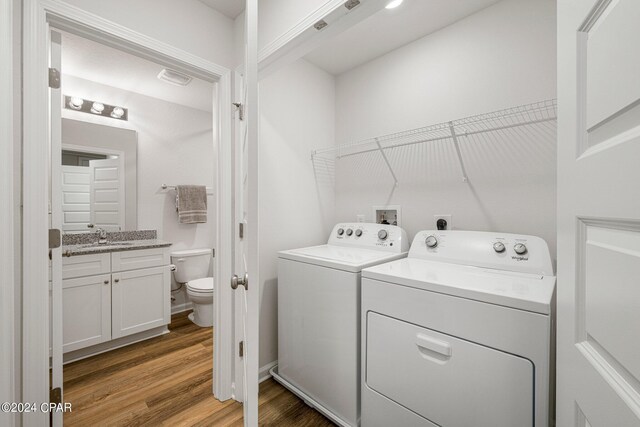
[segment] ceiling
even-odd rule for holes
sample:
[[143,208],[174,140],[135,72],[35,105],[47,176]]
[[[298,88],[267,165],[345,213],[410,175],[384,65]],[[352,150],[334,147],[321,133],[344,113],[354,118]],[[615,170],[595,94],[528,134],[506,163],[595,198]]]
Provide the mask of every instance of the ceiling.
[[334,75],[338,75],[449,25],[495,3],[500,0],[405,0],[398,8],[389,10],[383,9],[364,21],[352,27],[323,44],[321,48],[317,49],[306,56],[307,60]]
[[234,19],[244,11],[245,7],[245,0],[199,0],[204,4],[214,9],[228,17]]
[[163,82],[157,78],[158,73],[166,67],[110,47],[67,33],[63,33],[62,46],[62,73],[109,86],[197,109],[211,112],[213,103],[212,96],[213,87],[211,83],[195,78],[186,86],[182,87]]

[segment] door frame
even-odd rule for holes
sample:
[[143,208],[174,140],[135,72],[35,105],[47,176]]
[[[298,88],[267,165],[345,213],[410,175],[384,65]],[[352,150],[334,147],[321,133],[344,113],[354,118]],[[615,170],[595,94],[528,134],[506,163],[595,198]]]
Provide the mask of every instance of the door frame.
[[[14,118],[13,114],[14,106],[13,29],[14,9],[12,0],[0,0],[0,56],[2,60],[0,64],[0,92],[7,95],[1,97],[0,104],[0,140],[7,143],[3,149],[4,156],[0,156],[0,182],[6,183],[0,187],[0,202],[5,208],[0,213],[0,232],[3,237],[0,241],[0,256],[3,260],[0,272],[0,370],[2,379],[0,383],[0,401],[16,402],[16,353],[15,320],[15,281],[14,266],[16,258],[15,246],[14,191],[15,180],[14,171]],[[2,413],[0,417],[0,423],[9,426],[15,426],[17,415]]]
[[[218,121],[218,143],[215,148],[218,160],[217,201],[216,248],[231,248],[233,244],[232,233],[232,195],[231,74],[229,69],[71,5],[53,0],[24,0],[23,17],[23,159],[30,159],[23,165],[23,243],[22,258],[30,261],[23,263],[23,358],[22,401],[49,402],[49,326],[48,255],[48,205],[49,157],[47,148],[50,136],[48,98],[48,36],[50,25],[167,65],[186,70],[196,77],[216,83],[217,102],[214,106]],[[216,303],[213,394],[221,400],[232,398],[233,373],[232,292],[228,286],[215,286],[214,297]],[[218,277],[230,277],[232,273],[232,255],[229,250],[218,250],[215,259],[215,271]],[[26,425],[41,425],[47,422],[48,414],[38,413],[23,417]],[[3,114],[0,121],[12,116]],[[2,14],[11,20],[12,14]],[[8,78],[1,83],[12,82]],[[12,171],[10,166],[4,170]]]

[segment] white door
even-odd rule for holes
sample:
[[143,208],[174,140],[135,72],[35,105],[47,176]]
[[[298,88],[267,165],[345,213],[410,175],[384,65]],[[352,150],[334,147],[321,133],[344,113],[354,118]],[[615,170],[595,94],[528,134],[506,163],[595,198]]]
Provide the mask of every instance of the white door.
[[88,231],[87,227],[90,222],[90,184],[91,176],[89,167],[73,166],[66,165],[62,167],[62,229],[64,232],[75,231]]
[[91,223],[96,227],[111,231],[115,231],[124,230],[125,226],[124,220],[125,198],[124,175],[124,166],[122,157],[112,159],[94,160],[89,161],[90,177],[90,217]]
[[[50,304],[51,310],[50,315],[51,341],[50,345],[51,351],[51,381],[50,388],[55,389],[59,388],[64,402],[62,393],[63,381],[63,372],[62,363],[63,352],[62,269],[62,251],[59,247],[51,250],[50,275]],[[61,117],[62,97],[60,88],[50,88],[50,95],[50,165],[50,184],[49,193],[50,229],[62,229],[61,157],[62,153],[61,144]],[[50,67],[61,71],[61,34],[51,30],[50,37]],[[51,413],[52,426],[62,426],[62,412]]]
[[242,74],[236,74],[236,78],[240,78],[240,98],[236,102],[242,104],[236,113],[236,126],[235,151],[236,159],[235,182],[236,224],[242,224],[243,229],[242,236],[236,232],[234,262],[236,276],[232,280],[232,287],[247,279],[246,287],[236,286],[236,309],[242,313],[243,323],[239,328],[239,339],[244,341],[241,364],[242,378],[235,383],[241,383],[245,426],[257,426],[258,416],[258,358],[259,352],[258,329],[259,304],[258,251],[258,181],[257,64],[257,0],[247,0],[246,5],[245,20],[245,61]]
[[557,426],[640,426],[640,48],[640,0],[558,0],[558,243]]

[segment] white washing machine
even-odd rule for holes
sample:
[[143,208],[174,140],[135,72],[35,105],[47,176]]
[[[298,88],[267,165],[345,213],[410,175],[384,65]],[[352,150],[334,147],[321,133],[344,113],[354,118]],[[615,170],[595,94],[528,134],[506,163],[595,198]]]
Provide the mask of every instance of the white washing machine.
[[326,245],[317,246],[280,252],[278,266],[278,366],[270,371],[275,379],[337,424],[343,426],[358,426],[360,415],[360,301],[361,269],[406,257],[409,243],[405,232],[401,227],[368,223],[342,223],[335,226]]
[[485,232],[449,231],[422,231],[416,235],[407,258],[365,269],[362,274],[362,426],[527,427],[551,426],[553,388],[553,324],[555,281],[548,247],[542,239],[532,236]]

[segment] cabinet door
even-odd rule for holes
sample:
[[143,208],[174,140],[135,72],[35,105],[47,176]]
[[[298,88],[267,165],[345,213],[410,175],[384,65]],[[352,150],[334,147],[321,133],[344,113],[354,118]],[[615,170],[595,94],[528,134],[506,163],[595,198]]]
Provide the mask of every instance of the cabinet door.
[[113,273],[112,296],[112,338],[118,338],[168,324],[170,320],[170,272],[168,266],[157,267],[123,272]]
[[109,273],[99,275],[63,280],[62,288],[63,322],[63,351],[68,352],[111,340],[111,277]]

